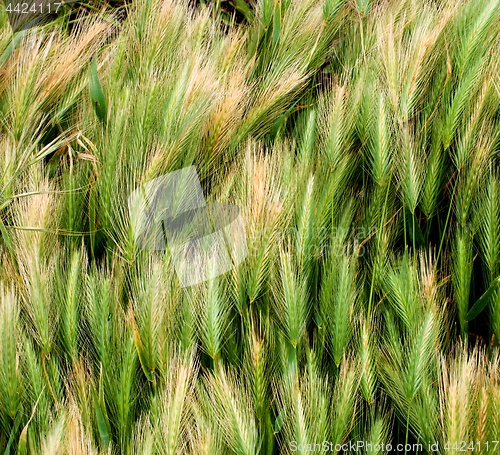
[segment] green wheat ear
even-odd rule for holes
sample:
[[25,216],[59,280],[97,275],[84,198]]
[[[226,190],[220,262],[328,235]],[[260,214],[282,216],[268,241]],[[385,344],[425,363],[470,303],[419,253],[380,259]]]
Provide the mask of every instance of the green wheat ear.
[[[47,24],[13,33],[3,4],[0,13],[0,449],[9,454],[266,454],[305,452],[323,442],[340,454],[348,441],[411,446],[406,452],[431,452],[427,442],[443,448],[448,441],[474,441],[467,451],[495,453],[500,425],[500,294],[499,79],[500,0],[433,1],[258,0],[212,1],[168,0],[88,1]],[[244,222],[249,255],[227,273],[189,288],[181,288],[172,250],[146,251],[137,242],[128,203],[131,193],[157,177],[194,165],[207,201],[237,205]],[[381,447],[364,448],[362,453],[383,453]]]

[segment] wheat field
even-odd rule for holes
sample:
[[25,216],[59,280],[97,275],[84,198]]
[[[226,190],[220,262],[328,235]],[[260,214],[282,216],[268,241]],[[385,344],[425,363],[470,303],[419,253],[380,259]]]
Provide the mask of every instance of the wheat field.
[[[133,0],[116,6],[96,1],[68,8],[46,24],[13,32],[6,9],[0,10],[0,449],[7,454],[160,454],[423,453],[500,453],[500,29],[500,0],[262,0],[244,1]],[[184,288],[175,273],[171,252],[142,250],[135,241],[127,201],[134,189],[160,176],[194,165],[208,201],[235,204],[245,220],[248,256],[224,275]]]

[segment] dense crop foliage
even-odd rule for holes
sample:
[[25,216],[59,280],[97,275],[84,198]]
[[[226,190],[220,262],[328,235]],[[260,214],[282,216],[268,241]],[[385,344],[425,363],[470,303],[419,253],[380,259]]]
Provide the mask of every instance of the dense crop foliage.
[[[500,0],[278,0],[191,2],[187,0],[140,0],[112,9],[91,2],[40,27],[13,34],[5,12],[0,12],[0,448],[8,453],[71,454],[263,454],[308,452],[306,444],[360,442],[422,445],[422,453],[432,453],[428,444],[439,444],[439,454],[460,441],[482,443],[481,453],[498,453],[493,442],[500,439],[500,162]],[[246,220],[248,258],[229,273],[196,286],[181,289],[169,251],[141,251],[134,241],[126,198],[139,185],[171,171],[195,164],[208,200],[237,204]],[[375,446],[361,453],[387,453]]]

